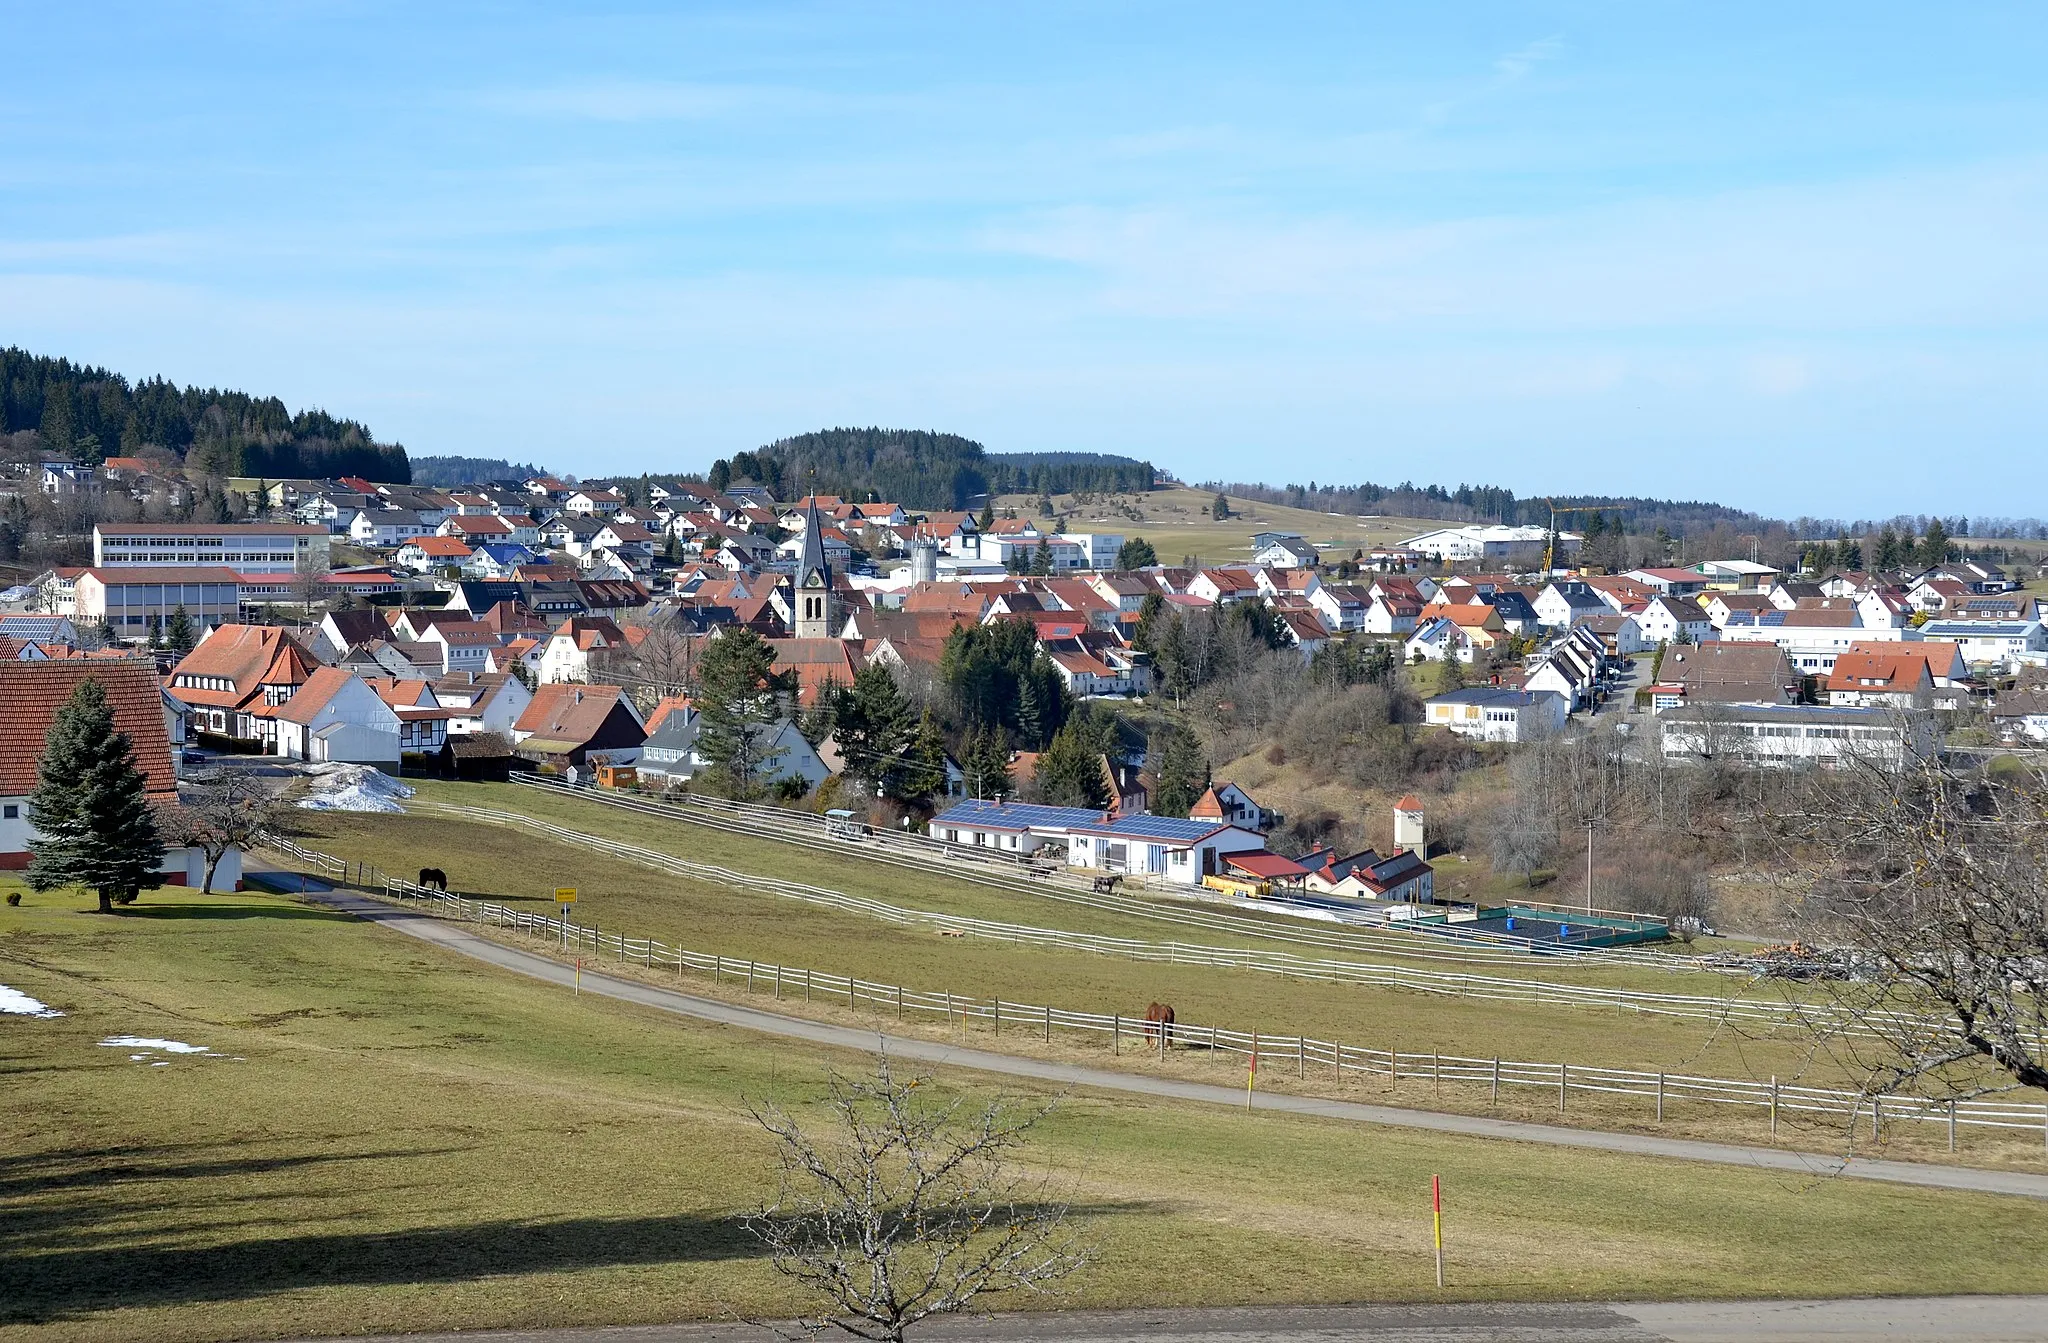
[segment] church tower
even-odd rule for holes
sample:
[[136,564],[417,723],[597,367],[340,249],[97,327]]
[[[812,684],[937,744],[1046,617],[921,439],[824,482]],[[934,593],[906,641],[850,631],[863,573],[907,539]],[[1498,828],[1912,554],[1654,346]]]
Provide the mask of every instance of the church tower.
[[795,615],[795,636],[799,638],[837,638],[840,627],[831,569],[825,557],[821,523],[814,494],[807,507],[801,549],[792,581],[792,609]]

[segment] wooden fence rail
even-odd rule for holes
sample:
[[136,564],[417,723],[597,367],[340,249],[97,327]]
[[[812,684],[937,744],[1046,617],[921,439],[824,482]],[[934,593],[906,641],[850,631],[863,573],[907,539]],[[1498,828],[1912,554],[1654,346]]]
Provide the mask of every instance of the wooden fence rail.
[[[998,1035],[1005,1021],[1048,1042],[1056,1031],[1104,1040],[1116,1054],[1129,1046],[1164,1055],[1168,1049],[1215,1058],[1257,1056],[1263,1069],[1336,1079],[1382,1079],[1397,1092],[1406,1083],[1486,1089],[1495,1100],[1506,1087],[1553,1093],[1563,1114],[1573,1093],[1631,1097],[1652,1105],[1658,1123],[1673,1104],[1731,1106],[1764,1112],[1774,1135],[1780,1114],[1812,1114],[1871,1126],[1875,1135],[1896,1122],[1945,1124],[1952,1151],[1961,1127],[2038,1131],[2048,1145],[2048,1104],[2008,1099],[1949,1100],[1758,1081],[1593,1066],[1449,1055],[1177,1022],[1164,1028],[1139,1018],[921,990],[799,967],[735,959],[575,923],[555,916],[385,877],[386,897],[430,904],[459,920],[504,929],[555,945],[561,950],[656,972],[701,975],[715,984],[744,983],[746,990],[910,1017],[943,1018],[949,1027],[984,1023]],[[345,860],[275,839],[273,847],[324,872],[341,875],[352,867]]]

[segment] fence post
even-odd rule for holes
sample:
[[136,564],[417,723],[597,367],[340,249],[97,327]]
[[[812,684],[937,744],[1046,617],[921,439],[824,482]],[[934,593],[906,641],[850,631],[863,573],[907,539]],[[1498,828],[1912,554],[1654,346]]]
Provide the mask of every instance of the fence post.
[[714,954],[713,959],[714,985],[722,985],[722,956]]
[[1770,1082],[1769,1109],[1770,1123],[1770,1133],[1773,1138],[1777,1137],[1779,1100],[1779,1085],[1776,1076],[1772,1075]]
[[1953,1154],[1956,1150],[1956,1139],[1957,1135],[1956,1120],[1957,1105],[1955,1099],[1951,1098],[1948,1102],[1947,1127],[1948,1151]]
[[1656,1121],[1659,1125],[1664,1121],[1665,1074],[1661,1072],[1657,1075],[1656,1104]]
[[899,1020],[904,1016],[904,992],[903,987],[899,984],[896,988],[896,1004]]
[[805,1000],[808,1004],[812,999],[812,973],[809,968],[805,968],[803,973],[805,994]]
[[1389,1089],[1390,1093],[1397,1091],[1398,1087],[1398,1068],[1399,1052],[1397,1046],[1390,1049],[1389,1074]]
[[782,968],[778,963],[774,968],[774,997],[779,1002],[782,997]]
[[993,1036],[999,1040],[1000,1032],[1000,999],[998,995],[993,1000]]
[[849,1010],[857,1010],[856,992],[857,988],[857,977],[849,975],[848,982]]
[[1044,1007],[1044,1041],[1049,1044],[1052,1021],[1052,1010],[1049,1004]]
[[1333,1081],[1341,1087],[1342,1081],[1342,1042],[1333,1042],[1332,1046],[1333,1052]]
[[1497,1106],[1500,1084],[1500,1057],[1495,1056],[1492,1066],[1491,1089],[1491,1102]]
[[1882,1141],[1881,1095],[1873,1095],[1872,1100],[1872,1143],[1878,1143]]
[[753,991],[756,973],[756,964],[752,959],[747,964],[747,972],[746,991],[750,996]]
[[1440,1050],[1432,1053],[1432,1097],[1440,1096]]
[[1120,1014],[1112,1014],[1112,1053],[1114,1058],[1118,1053],[1120,1045]]
[[1305,1038],[1298,1035],[1297,1042],[1298,1080],[1305,1080],[1305,1067],[1306,1061]]
[[1560,1063],[1559,1067],[1560,1073],[1558,1102],[1558,1108],[1560,1115],[1566,1111],[1566,1093],[1568,1082],[1568,1063]]

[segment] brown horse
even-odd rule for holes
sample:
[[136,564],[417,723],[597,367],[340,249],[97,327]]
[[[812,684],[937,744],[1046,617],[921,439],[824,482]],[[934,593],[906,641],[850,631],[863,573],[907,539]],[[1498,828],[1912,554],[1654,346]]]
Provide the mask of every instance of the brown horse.
[[419,871],[418,880],[416,884],[421,887],[436,887],[444,893],[448,890],[446,874],[440,869],[436,868],[424,868]]
[[1145,1017],[1144,1029],[1148,1038],[1159,1038],[1163,1035],[1162,1044],[1171,1045],[1175,1013],[1172,1006],[1154,1001],[1148,1006]]

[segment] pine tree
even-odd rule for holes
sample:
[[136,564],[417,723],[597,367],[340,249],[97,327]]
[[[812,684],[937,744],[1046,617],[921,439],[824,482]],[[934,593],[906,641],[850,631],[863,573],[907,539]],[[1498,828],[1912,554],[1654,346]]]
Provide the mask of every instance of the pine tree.
[[1033,552],[1029,572],[1034,576],[1048,576],[1052,571],[1052,553],[1049,539],[1041,536]]
[[1047,739],[1044,706],[1041,700],[1037,677],[1026,675],[1019,680],[1016,718],[1020,741],[1031,747],[1042,747]]
[[181,657],[193,649],[195,641],[191,618],[186,608],[181,604],[175,608],[163,631],[164,645]]
[[1109,805],[1108,785],[1102,771],[1100,754],[1092,749],[1081,720],[1076,718],[1056,733],[1038,760],[1035,779],[1040,798],[1046,804],[1101,809]]
[[1169,727],[1160,755],[1157,789],[1153,801],[1153,810],[1162,816],[1185,817],[1207,786],[1208,768],[1202,757],[1199,743],[1192,732],[1184,727]]
[[1228,500],[1224,494],[1217,493],[1211,507],[1211,515],[1213,520],[1226,520],[1231,516]]
[[940,793],[946,786],[946,751],[943,735],[931,712],[928,708],[922,715],[906,753],[907,759],[900,785],[900,796],[905,799],[920,799]]
[[35,828],[26,880],[37,892],[72,885],[96,889],[101,913],[111,912],[114,903],[131,904],[141,890],[161,886],[160,866],[166,850],[146,794],[146,777],[136,765],[128,736],[115,730],[112,710],[98,681],[83,681],[56,715],[38,766],[38,782],[28,801]]
[[148,617],[146,642],[148,648],[154,650],[164,648],[164,635],[162,619],[160,613],[152,612]]
[[1122,543],[1116,561],[1116,569],[1124,571],[1140,569],[1157,564],[1157,555],[1151,544],[1142,537],[1134,537]]
[[977,529],[985,534],[993,528],[995,521],[995,515],[992,497],[986,500],[977,520]]
[[1007,730],[998,725],[985,733],[979,734],[973,760],[977,795],[986,798],[1012,797],[1016,793],[1010,769],[1010,744]]
[[1948,529],[1939,517],[1932,519],[1920,544],[1920,565],[1924,568],[1934,568],[1948,562],[1950,545]]
[[698,662],[699,752],[723,773],[735,796],[746,799],[755,793],[757,776],[769,762],[761,756],[761,748],[770,727],[782,717],[788,688],[783,678],[773,673],[774,650],[754,630],[735,625],[709,641]]
[[833,736],[839,746],[847,774],[864,784],[876,796],[905,796],[902,781],[907,766],[902,757],[912,737],[912,711],[885,663],[871,662],[856,673],[852,688],[842,696]]

